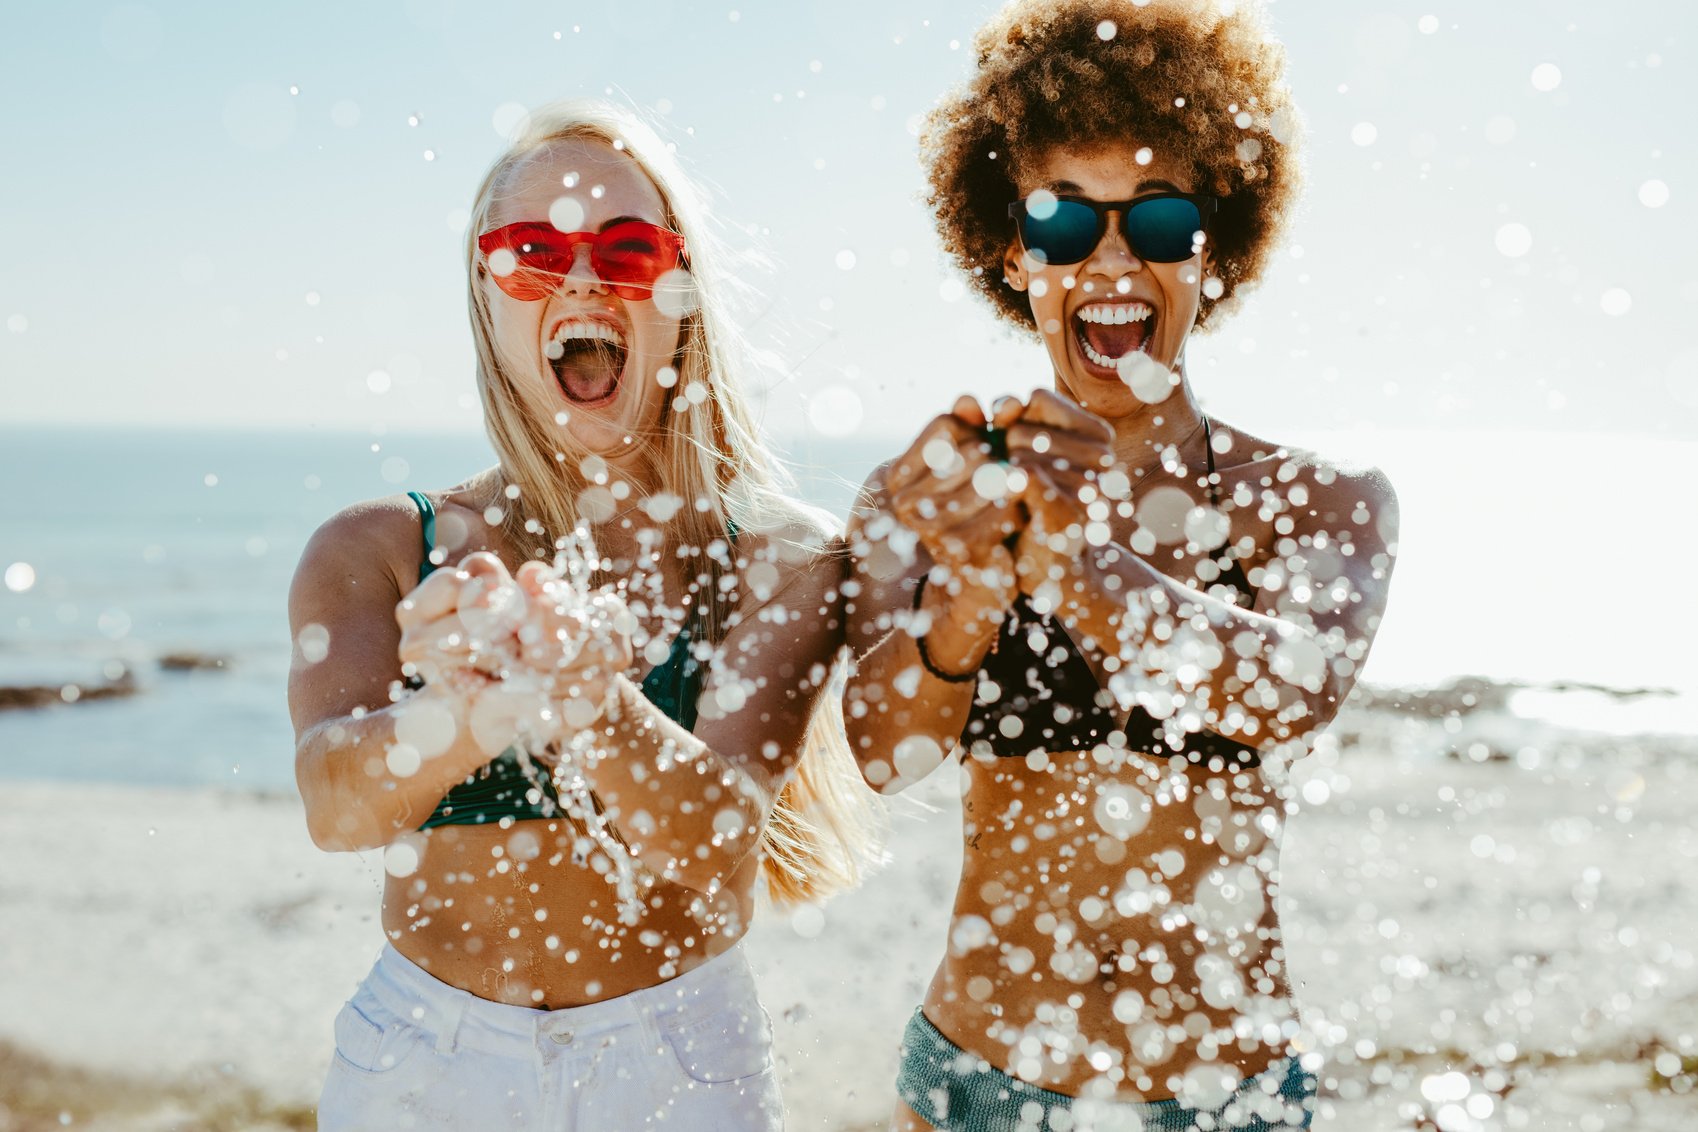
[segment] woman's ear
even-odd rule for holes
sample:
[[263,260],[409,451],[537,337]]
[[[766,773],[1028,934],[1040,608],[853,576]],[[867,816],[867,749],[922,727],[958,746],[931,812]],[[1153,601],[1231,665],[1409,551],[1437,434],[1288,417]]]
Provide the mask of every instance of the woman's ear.
[[1004,280],[1014,291],[1025,292],[1028,287],[1028,276],[1023,251],[1018,238],[1014,238],[1005,249],[1003,266]]

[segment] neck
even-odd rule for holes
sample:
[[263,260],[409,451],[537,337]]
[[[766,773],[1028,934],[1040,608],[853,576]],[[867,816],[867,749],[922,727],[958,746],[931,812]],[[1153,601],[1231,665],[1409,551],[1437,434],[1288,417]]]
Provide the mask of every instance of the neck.
[[1199,475],[1206,464],[1204,416],[1193,395],[1182,370],[1180,384],[1167,399],[1158,404],[1142,406],[1135,412],[1112,422],[1116,460],[1136,484],[1142,480],[1161,475],[1169,450],[1176,452],[1188,475]]

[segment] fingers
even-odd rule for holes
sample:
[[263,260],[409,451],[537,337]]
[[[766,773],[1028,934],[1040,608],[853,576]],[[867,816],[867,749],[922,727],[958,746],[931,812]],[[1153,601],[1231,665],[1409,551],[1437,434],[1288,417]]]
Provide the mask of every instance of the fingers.
[[484,577],[496,582],[509,580],[511,576],[503,562],[491,552],[479,551],[466,556],[456,567],[460,572],[473,577]]
[[[1018,528],[1021,522],[1017,498],[1010,490],[1009,476],[1003,475],[996,495],[986,494],[976,479],[958,483],[953,487],[935,492],[920,484],[891,498],[891,512],[907,527],[914,532],[933,557],[940,560],[973,557],[973,546],[999,543]],[[970,539],[964,548],[954,545]]]
[[1082,477],[1058,473],[1056,469],[1039,466],[1028,470],[1029,481],[1021,497],[1021,502],[1030,518],[1028,525],[1047,535],[1065,532],[1071,527],[1082,529],[1088,518],[1086,505],[1080,494],[1085,482]]
[[983,429],[988,422],[982,406],[974,397],[964,394],[958,397],[951,410],[951,414],[974,429]]
[[888,489],[896,490],[928,477],[956,477],[964,471],[969,475],[974,458],[982,459],[988,449],[984,442],[983,431],[986,423],[983,411],[971,397],[958,399],[953,412],[936,417],[924,427],[911,445],[893,461],[886,477]]
[[1020,419],[1034,425],[1047,426],[1080,435],[1103,444],[1111,443],[1113,436],[1113,430],[1107,423],[1072,400],[1048,389],[1037,389],[1030,398]]
[[1000,398],[994,403],[990,423],[991,428],[1007,429],[1022,416],[1027,406],[1016,397],[1005,396]]
[[431,574],[404,597],[396,607],[396,620],[404,633],[410,625],[422,624],[435,620],[455,610],[458,604],[460,584],[464,580],[457,576],[457,570],[438,570]]

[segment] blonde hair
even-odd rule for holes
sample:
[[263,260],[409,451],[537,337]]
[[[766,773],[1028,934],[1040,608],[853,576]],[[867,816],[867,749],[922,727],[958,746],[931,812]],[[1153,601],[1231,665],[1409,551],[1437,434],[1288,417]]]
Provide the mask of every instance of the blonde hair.
[[[465,246],[469,307],[486,428],[499,460],[501,524],[510,544],[535,557],[552,558],[556,540],[576,529],[594,484],[595,464],[563,450],[562,434],[547,409],[532,403],[497,351],[476,239],[486,228],[494,200],[519,160],[550,143],[571,140],[601,141],[624,153],[653,182],[665,205],[667,225],[684,237],[694,289],[675,364],[677,394],[659,423],[636,439],[651,445],[660,482],[683,503],[660,527],[666,545],[701,549],[687,561],[701,564],[694,588],[702,637],[717,645],[728,630],[724,596],[736,588],[735,552],[718,553],[731,530],[765,533],[795,544],[797,530],[811,532],[802,544],[809,553],[835,553],[825,542],[832,520],[789,495],[790,479],[762,444],[732,363],[735,333],[724,309],[723,291],[734,282],[720,265],[727,255],[707,229],[705,209],[668,143],[633,113],[600,101],[570,101],[533,109],[522,132],[490,168],[473,201]],[[816,900],[858,884],[863,867],[879,854],[876,801],[863,784],[848,747],[835,678],[827,682],[810,720],[801,757],[773,806],[761,838],[762,876],[770,896],[781,905]]]

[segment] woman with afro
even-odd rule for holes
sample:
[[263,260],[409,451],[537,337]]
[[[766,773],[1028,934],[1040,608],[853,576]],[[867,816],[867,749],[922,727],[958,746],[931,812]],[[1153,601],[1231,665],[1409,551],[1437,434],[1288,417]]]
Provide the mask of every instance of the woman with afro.
[[932,112],[921,143],[942,244],[999,315],[1044,343],[1051,372],[1032,396],[984,406],[968,392],[871,478],[852,522],[849,638],[859,660],[844,698],[850,738],[868,782],[887,792],[910,785],[952,756],[961,758],[964,857],[946,953],[901,1042],[899,1129],[1290,1129],[1310,1126],[1319,1056],[1293,1005],[1276,907],[1287,766],[1306,752],[1349,692],[1382,618],[1397,536],[1396,500],[1385,477],[1253,434],[1204,412],[1184,362],[1191,332],[1218,325],[1268,264],[1298,192],[1297,116],[1283,81],[1283,52],[1254,6],[1215,0],[1015,0],[978,33],[975,73]]

